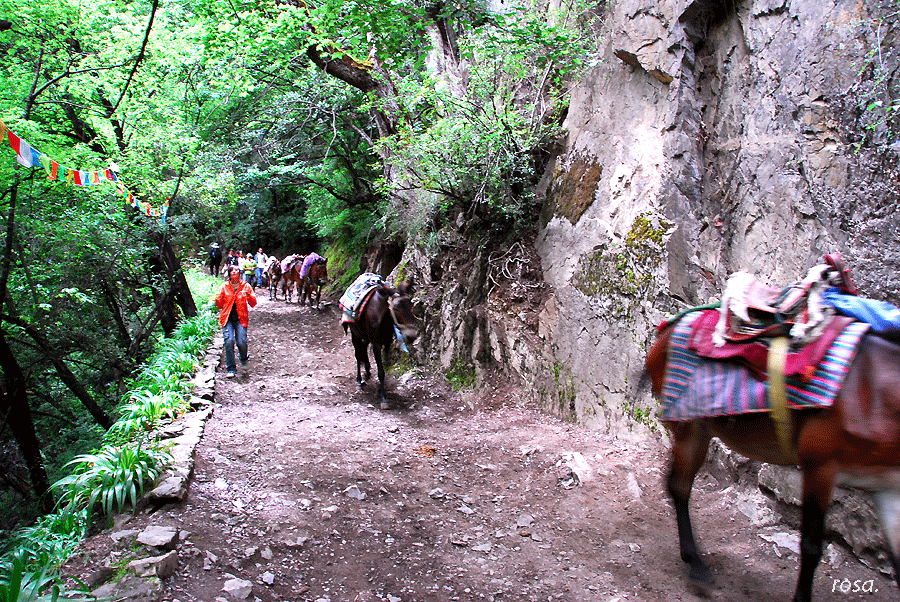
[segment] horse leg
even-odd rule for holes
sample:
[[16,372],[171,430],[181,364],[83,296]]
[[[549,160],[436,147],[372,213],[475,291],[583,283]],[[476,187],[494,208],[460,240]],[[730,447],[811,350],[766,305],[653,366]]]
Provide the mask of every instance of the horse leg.
[[822,542],[824,534],[825,514],[830,501],[835,477],[835,468],[829,464],[821,464],[818,460],[816,466],[803,465],[803,491],[800,547],[801,565],[793,602],[810,602],[814,574],[822,555]]
[[319,309],[320,305],[320,303],[321,287],[317,287],[316,292],[316,309]]
[[385,379],[385,373],[382,355],[382,345],[373,341],[372,346],[376,364],[379,383],[378,392],[380,399],[380,408],[383,410],[391,409],[391,405],[387,401],[385,397],[385,387],[384,383]]
[[694,479],[705,461],[711,436],[708,430],[696,421],[674,423],[670,428],[673,437],[672,456],[667,482],[668,490],[675,510],[680,546],[680,556],[690,567],[690,579],[703,583],[710,583],[711,579],[708,568],[703,561],[693,533],[689,509],[689,501]]
[[[371,374],[367,348],[368,344],[357,336],[355,333],[351,332],[351,337],[357,363],[357,385],[362,386],[363,382],[368,380],[370,378]],[[365,370],[365,379],[361,378],[361,370],[364,366]]]

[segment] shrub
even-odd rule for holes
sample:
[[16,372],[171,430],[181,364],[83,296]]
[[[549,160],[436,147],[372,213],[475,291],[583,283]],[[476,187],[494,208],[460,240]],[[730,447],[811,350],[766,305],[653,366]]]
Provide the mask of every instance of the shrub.
[[143,494],[144,486],[157,478],[170,459],[170,455],[161,450],[108,446],[93,454],[83,454],[78,456],[67,465],[74,467],[73,474],[54,483],[54,488],[63,490],[60,500],[61,505],[72,508],[86,509],[89,514],[98,506],[104,514],[109,515],[115,511],[124,509],[126,503],[135,504],[139,496]]

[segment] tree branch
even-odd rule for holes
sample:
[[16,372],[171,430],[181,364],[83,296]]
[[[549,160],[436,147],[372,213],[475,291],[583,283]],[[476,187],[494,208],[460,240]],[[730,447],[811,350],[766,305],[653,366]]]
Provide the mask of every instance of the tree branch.
[[155,13],[158,7],[159,0],[153,0],[149,19],[147,27],[140,51],[133,67],[129,75],[118,100],[111,108],[107,118],[111,118],[122,101],[138,68],[144,57],[155,17]]

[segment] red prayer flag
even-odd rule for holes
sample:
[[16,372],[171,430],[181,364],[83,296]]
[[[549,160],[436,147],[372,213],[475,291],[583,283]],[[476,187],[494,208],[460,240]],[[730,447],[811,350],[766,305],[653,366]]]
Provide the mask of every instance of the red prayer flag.
[[8,131],[8,138],[10,145],[16,153],[17,155],[20,154],[20,140],[12,131]]

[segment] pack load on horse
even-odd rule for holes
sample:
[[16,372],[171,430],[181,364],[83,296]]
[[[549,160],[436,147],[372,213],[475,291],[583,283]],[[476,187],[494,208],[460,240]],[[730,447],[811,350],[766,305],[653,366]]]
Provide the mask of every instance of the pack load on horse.
[[215,242],[211,246],[208,255],[208,260],[210,272],[210,275],[214,276],[218,275],[223,256],[219,243]]
[[314,306],[319,307],[321,292],[322,287],[327,283],[327,259],[314,252],[306,256],[299,271],[301,282],[300,304],[306,304],[307,298],[311,307],[313,303],[311,295],[315,292],[316,297]]
[[[357,278],[340,299],[340,304],[343,311],[342,322],[345,334],[349,329],[357,362],[357,383],[360,387],[372,375],[368,355],[368,345],[372,345],[379,381],[378,393],[381,409],[390,409],[391,405],[386,401],[384,383],[385,375],[382,357],[382,349],[386,357],[392,342],[396,337],[402,350],[408,352],[407,345],[412,343],[418,335],[419,323],[413,313],[411,300],[412,288],[410,282],[402,282],[394,289],[377,274],[364,273]],[[360,373],[364,367],[364,379]]]
[[290,302],[294,292],[299,300],[300,296],[300,291],[302,284],[302,280],[300,277],[299,270],[305,256],[297,254],[290,254],[281,261],[282,279],[282,289],[283,295],[286,301]]
[[268,257],[264,266],[264,277],[267,283],[270,300],[277,300],[277,286],[281,280],[282,274],[281,265],[277,258],[273,255]]
[[675,511],[682,559],[690,565],[690,578],[709,582],[709,574],[694,537],[689,511],[689,498],[695,476],[704,463],[711,438],[715,436],[736,451],[752,459],[779,465],[799,465],[803,479],[800,571],[793,601],[810,602],[814,572],[821,558],[825,514],[836,484],[854,486],[872,492],[888,544],[896,580],[900,588],[900,346],[900,311],[892,305],[855,296],[855,288],[838,255],[828,255],[803,281],[781,289],[770,288],[743,273],[729,280],[721,305],[689,309],[659,326],[659,335],[646,357],[646,368],[660,402],[659,418],[672,434],[672,450],[667,485]]

